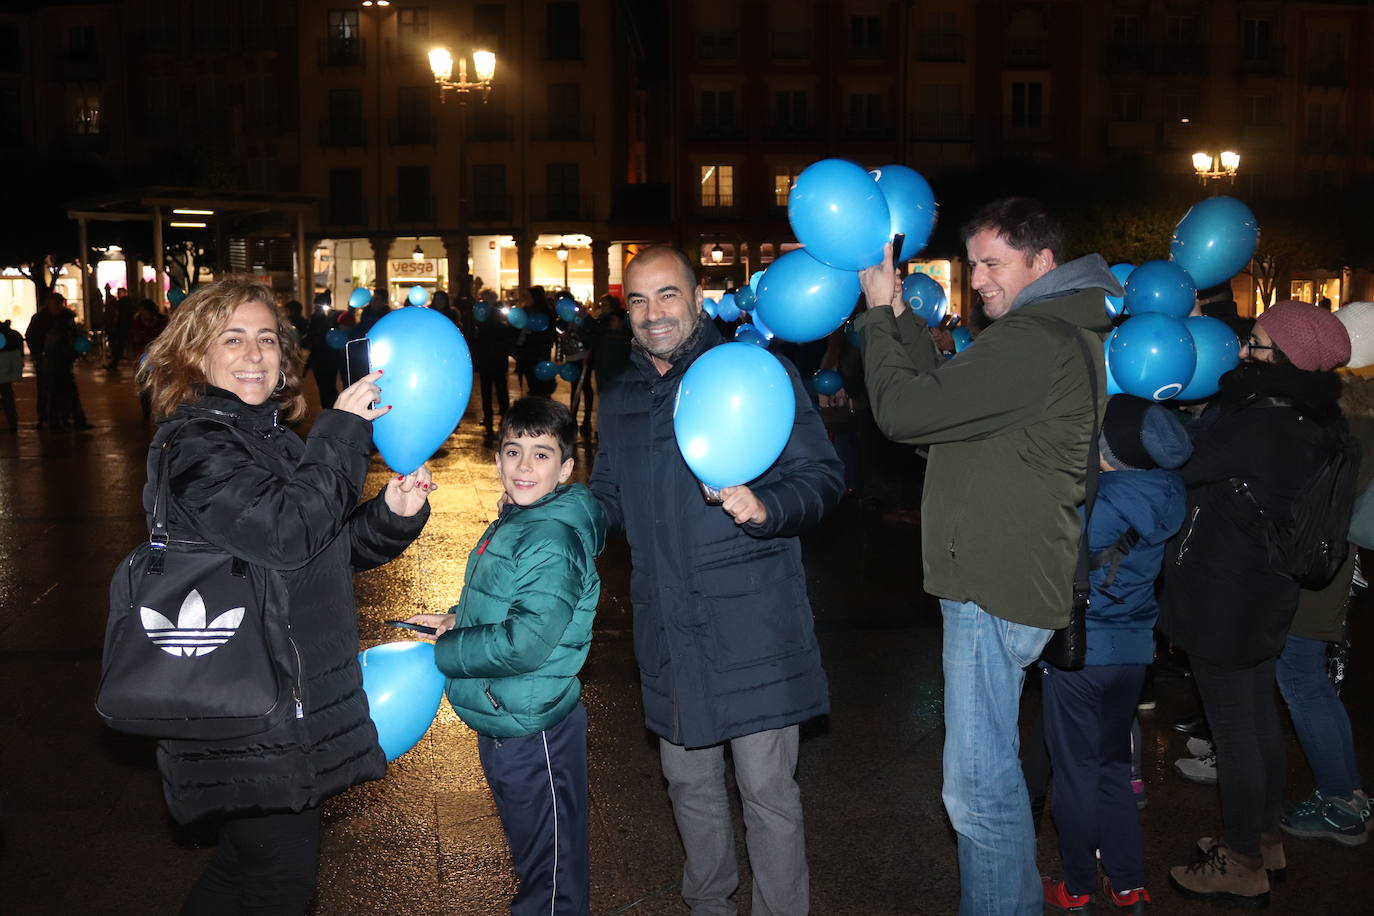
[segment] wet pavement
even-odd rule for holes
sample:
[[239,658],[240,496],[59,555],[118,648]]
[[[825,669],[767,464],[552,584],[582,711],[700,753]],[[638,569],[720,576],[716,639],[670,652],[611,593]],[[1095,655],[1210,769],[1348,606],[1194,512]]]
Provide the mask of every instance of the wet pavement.
[[[149,428],[141,422],[130,374],[83,368],[78,375],[93,430],[58,433],[34,431],[33,380],[16,383],[24,429],[0,435],[0,871],[0,911],[9,914],[172,914],[207,857],[212,839],[203,830],[179,828],[165,816],[151,743],[109,733],[92,712],[111,569],[145,533],[139,500]],[[821,914],[957,913],[956,853],[940,800],[942,730],[939,609],[920,589],[919,529],[852,499],[803,540],[821,644],[831,683],[833,713],[805,727],[799,769],[806,812],[814,912]],[[503,912],[513,884],[500,826],[481,774],[474,736],[444,705],[434,726],[416,749],[391,765],[388,777],[335,799],[326,808],[317,914],[482,914]],[[603,597],[584,681],[589,721],[593,913],[642,915],[685,912],[676,893],[682,857],[659,773],[655,741],[643,730],[629,628],[627,550],[614,539],[602,559]],[[432,464],[440,486],[427,532],[404,557],[357,580],[364,646],[398,638],[383,622],[419,610],[443,610],[458,597],[466,553],[493,513],[497,495],[490,455],[472,411]],[[1159,709],[1142,715],[1149,804],[1143,812],[1149,885],[1161,915],[1211,912],[1208,907],[1184,901],[1167,887],[1167,867],[1188,859],[1197,836],[1214,834],[1219,817],[1216,789],[1186,783],[1170,769],[1184,742],[1167,725],[1196,707],[1186,680],[1159,679]],[[1352,914],[1374,912],[1369,882],[1374,843],[1358,848],[1289,840],[1289,880],[1274,891],[1271,913]],[[1357,610],[1349,696],[1361,758],[1368,764],[1374,735],[1369,714],[1373,680],[1361,647],[1374,639],[1366,600]],[[1289,798],[1308,795],[1311,773],[1289,732]],[[1053,826],[1041,829],[1041,870],[1057,869]],[[741,838],[741,912],[748,912],[748,875]],[[375,461],[367,489],[379,489],[387,471]]]

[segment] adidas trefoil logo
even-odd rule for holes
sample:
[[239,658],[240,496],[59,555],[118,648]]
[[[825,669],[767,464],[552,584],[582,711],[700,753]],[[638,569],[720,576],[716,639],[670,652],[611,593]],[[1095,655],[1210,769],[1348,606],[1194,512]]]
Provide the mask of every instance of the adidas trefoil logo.
[[140,607],[141,620],[152,642],[168,654],[187,657],[207,655],[228,641],[237,630],[245,614],[245,607],[233,608],[219,615],[207,627],[206,622],[207,615],[204,601],[197,590],[192,589],[183,601],[175,623],[156,610],[146,607]]

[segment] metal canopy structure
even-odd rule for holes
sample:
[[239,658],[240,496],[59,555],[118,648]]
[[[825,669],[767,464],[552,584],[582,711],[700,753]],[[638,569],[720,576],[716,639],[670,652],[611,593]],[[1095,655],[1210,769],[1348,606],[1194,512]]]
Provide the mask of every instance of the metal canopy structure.
[[179,211],[211,211],[200,214],[208,224],[217,223],[216,230],[222,236],[223,217],[231,214],[238,217],[273,214],[295,217],[296,254],[296,298],[303,302],[310,302],[311,283],[305,238],[305,216],[316,209],[318,198],[306,194],[261,192],[239,192],[225,189],[150,186],[111,194],[70,204],[66,215],[78,222],[83,298],[90,314],[88,255],[88,223],[95,221],[148,221],[152,223],[152,247],[155,254],[155,301],[161,306],[164,286],[164,224]]

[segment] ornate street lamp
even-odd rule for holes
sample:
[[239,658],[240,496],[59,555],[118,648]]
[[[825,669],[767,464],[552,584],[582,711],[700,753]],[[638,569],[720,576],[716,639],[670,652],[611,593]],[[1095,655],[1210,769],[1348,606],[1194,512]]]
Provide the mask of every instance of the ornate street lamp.
[[458,59],[458,79],[453,78],[453,56],[447,48],[437,47],[430,51],[428,56],[434,80],[441,90],[441,102],[445,100],[447,93],[451,91],[459,93],[460,102],[465,94],[480,90],[484,102],[490,92],[496,66],[496,57],[493,51],[476,50],[472,53],[474,80],[468,80],[467,57]]
[[713,264],[719,264],[723,262],[724,252],[719,243],[715,243],[710,252],[710,259]]
[[1228,150],[1220,153],[1219,157],[1215,158],[1207,152],[1195,152],[1192,157],[1192,163],[1196,174],[1201,184],[1205,185],[1210,181],[1222,179],[1228,179],[1234,184],[1239,168],[1240,155],[1233,151]]

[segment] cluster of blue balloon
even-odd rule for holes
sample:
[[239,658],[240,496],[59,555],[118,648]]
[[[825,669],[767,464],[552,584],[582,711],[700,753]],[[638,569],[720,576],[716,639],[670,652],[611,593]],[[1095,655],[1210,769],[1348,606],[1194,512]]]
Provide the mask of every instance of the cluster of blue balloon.
[[1215,395],[1221,376],[1239,363],[1239,341],[1225,322],[1205,316],[1189,317],[1198,289],[1223,284],[1242,269],[1253,255],[1258,238],[1258,225],[1252,212],[1242,202],[1225,196],[1207,199],[1192,207],[1177,225],[1171,244],[1171,260],[1150,261],[1138,267],[1128,264],[1112,265],[1112,273],[1124,284],[1125,297],[1106,297],[1105,308],[1112,320],[1127,316],[1107,339],[1108,392],[1113,394],[1122,392],[1159,401],[1168,399],[1195,400]]
[[423,641],[401,641],[375,646],[360,653],[358,657],[362,670],[364,691],[367,697],[370,715],[377,731],[380,745],[388,761],[394,760],[409,751],[419,742],[433,722],[443,695],[444,677],[435,664],[434,644]]

